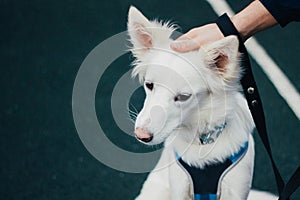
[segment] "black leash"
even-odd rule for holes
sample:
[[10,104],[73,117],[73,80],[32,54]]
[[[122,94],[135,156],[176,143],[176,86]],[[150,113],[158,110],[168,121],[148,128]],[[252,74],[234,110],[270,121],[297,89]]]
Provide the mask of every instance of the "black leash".
[[276,180],[278,192],[280,196],[279,200],[289,200],[289,198],[292,194],[300,185],[300,166],[296,171],[290,179],[286,185],[285,184],[281,175],[274,161],[268,137],[262,103],[259,94],[254,78],[251,67],[249,56],[244,44],[237,30],[231,21],[227,14],[224,14],[217,19],[216,23],[224,36],[234,35],[238,37],[239,41],[239,50],[243,55],[241,63],[241,67],[244,69],[244,73],[241,83],[246,99],[257,129],[260,136],[271,161],[273,170]]

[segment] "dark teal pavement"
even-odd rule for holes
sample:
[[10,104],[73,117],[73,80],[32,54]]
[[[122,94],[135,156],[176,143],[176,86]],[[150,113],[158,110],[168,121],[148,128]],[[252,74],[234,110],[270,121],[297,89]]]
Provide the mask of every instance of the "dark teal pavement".
[[[181,31],[185,32],[194,27],[213,21],[217,16],[206,1],[175,1],[141,0],[137,1],[119,0],[102,1],[92,0],[81,1],[77,0],[30,0],[26,1],[10,0],[0,0],[0,54],[2,63],[0,68],[1,76],[0,82],[1,100],[0,129],[1,133],[0,146],[1,159],[0,170],[0,199],[6,200],[13,199],[81,199],[120,200],[133,199],[138,193],[147,174],[125,173],[108,167],[97,160],[88,152],[80,140],[74,125],[72,113],[72,89],[77,72],[82,62],[92,49],[109,37],[126,30],[127,12],[130,5],[135,5],[151,18],[170,19],[180,25]],[[252,60],[254,72],[264,104],[271,144],[277,164],[286,180],[300,163],[300,122],[257,64]],[[112,63],[99,83],[96,96],[96,110],[99,121],[109,139],[121,148],[135,152],[152,151],[153,148],[145,147],[133,138],[123,133],[114,122],[110,109],[110,100],[113,87],[121,76],[130,69],[131,55],[127,53]],[[285,28],[276,27],[259,34],[255,37],[263,46],[299,91],[300,87],[299,66],[299,46],[300,24],[292,23]],[[255,131],[256,149],[256,161],[253,187],[263,190],[276,192],[275,182],[270,163]],[[241,9],[251,1],[228,0],[235,12]],[[142,100],[143,94],[137,92],[134,102]],[[300,191],[293,196],[292,200],[300,200]]]

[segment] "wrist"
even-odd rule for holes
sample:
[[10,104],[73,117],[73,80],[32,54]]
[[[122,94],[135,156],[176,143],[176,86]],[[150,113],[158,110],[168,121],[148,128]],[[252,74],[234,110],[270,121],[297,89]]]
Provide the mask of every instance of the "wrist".
[[240,16],[236,15],[234,15],[234,16],[230,18],[233,24],[239,33],[240,37],[243,40],[241,41],[245,41],[250,37],[251,37],[249,33],[249,27],[248,29],[246,23],[243,23]]
[[277,24],[277,22],[274,18],[259,0],[255,0],[248,6],[243,10],[237,14],[232,17],[231,20],[234,25],[238,31],[243,41],[245,41],[256,33],[260,31],[268,28],[276,24]]

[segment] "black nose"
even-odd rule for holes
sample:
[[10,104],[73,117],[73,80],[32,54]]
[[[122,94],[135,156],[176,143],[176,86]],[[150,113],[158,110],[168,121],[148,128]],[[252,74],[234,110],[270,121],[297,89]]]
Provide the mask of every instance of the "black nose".
[[152,141],[153,137],[152,135],[149,137],[145,138],[141,138],[137,137],[137,139],[143,142],[147,143],[151,141]]

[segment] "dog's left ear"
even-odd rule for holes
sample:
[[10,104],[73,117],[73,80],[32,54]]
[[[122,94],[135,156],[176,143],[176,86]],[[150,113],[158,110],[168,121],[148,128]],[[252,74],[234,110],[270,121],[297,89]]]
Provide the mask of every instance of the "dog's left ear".
[[127,27],[130,38],[130,42],[132,43],[133,47],[131,51],[137,58],[146,53],[152,48],[157,45],[160,45],[169,41],[169,37],[175,29],[175,27],[167,22],[166,23],[162,23],[155,20],[153,21],[149,21],[138,9],[133,6],[131,6],[128,13],[128,20]]
[[238,53],[239,43],[238,38],[235,36],[228,36],[218,41],[205,45],[201,48],[204,53],[204,59],[206,64],[212,69],[217,71],[224,79],[225,80],[229,81],[240,78],[240,71],[238,63],[239,61],[239,51]]
[[133,44],[133,48],[136,49],[140,49],[138,50],[144,51],[152,47],[153,45],[153,35],[152,33],[153,25],[138,9],[133,6],[131,6],[129,10],[128,17],[128,22],[127,26],[130,38],[131,43]]

